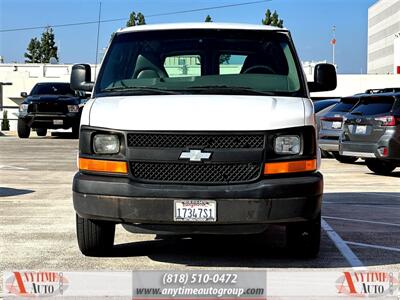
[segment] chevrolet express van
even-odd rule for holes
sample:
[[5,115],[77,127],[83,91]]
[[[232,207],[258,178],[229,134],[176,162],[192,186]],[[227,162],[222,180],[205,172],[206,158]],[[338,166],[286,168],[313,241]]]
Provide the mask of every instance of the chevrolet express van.
[[288,246],[298,255],[313,257],[319,252],[323,177],[318,171],[319,160],[313,104],[309,96],[309,91],[325,91],[336,89],[336,71],[332,65],[320,64],[315,67],[314,82],[307,83],[289,31],[274,27],[243,24],[198,23],[192,24],[146,25],[119,30],[115,35],[105,56],[95,83],[90,82],[91,74],[89,65],[74,65],[71,77],[71,87],[76,90],[93,92],[82,113],[79,146],[79,170],[73,181],[73,202],[77,215],[76,220],[78,244],[84,255],[104,255],[113,248],[116,224],[121,224],[130,232],[185,235],[189,236],[209,234],[255,234],[263,232],[272,223],[286,226]]

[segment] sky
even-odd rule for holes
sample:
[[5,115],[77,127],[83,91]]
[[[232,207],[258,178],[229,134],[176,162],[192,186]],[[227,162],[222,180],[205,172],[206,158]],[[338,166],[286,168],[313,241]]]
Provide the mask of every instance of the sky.
[[[297,51],[302,61],[317,61],[326,60],[332,63],[332,26],[336,25],[336,61],[339,73],[367,73],[367,40],[368,8],[377,0],[273,0],[262,3],[174,15],[146,17],[147,24],[179,22],[203,22],[208,13],[215,22],[227,22],[260,24],[266,9],[276,10],[284,22],[284,26],[291,31]],[[141,12],[146,16],[163,13],[248,2],[255,0],[201,0],[195,1],[181,0],[0,0],[0,31],[9,29],[95,21],[98,19],[100,1],[102,6],[101,19],[128,18],[131,11]],[[94,63],[96,58],[97,24],[53,28],[59,50],[60,63]],[[0,56],[4,56],[5,62],[24,62],[23,55],[31,38],[40,36],[44,29],[7,32],[0,32]],[[107,46],[112,32],[125,26],[126,20],[102,23],[100,28],[99,53]]]

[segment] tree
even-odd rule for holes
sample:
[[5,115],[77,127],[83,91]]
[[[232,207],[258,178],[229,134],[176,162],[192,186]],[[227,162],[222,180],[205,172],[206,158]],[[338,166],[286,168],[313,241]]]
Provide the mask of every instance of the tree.
[[[222,64],[229,64],[229,63],[231,56],[232,55],[226,54],[221,54],[220,56],[219,63]],[[212,19],[210,15],[207,15],[204,22],[213,22]]]
[[54,57],[58,62],[58,57],[57,53],[58,49],[55,42],[55,36],[52,28],[51,27],[47,27],[45,31],[42,34],[40,43],[41,49],[42,63],[50,63],[50,58]]
[[31,39],[29,45],[28,43],[27,51],[24,55],[26,64],[27,63],[40,63],[41,61],[41,47],[40,42],[36,37]]
[[143,14],[139,12],[137,18],[137,25],[145,25],[146,23],[145,18]]
[[271,12],[268,8],[265,14],[265,18],[262,20],[262,24],[267,25],[275,26],[276,27],[283,28],[283,22],[285,22],[281,19],[279,19],[279,16],[275,9],[274,13]]
[[[129,16],[129,19],[126,24],[126,27],[129,27],[141,25],[146,25],[146,23],[144,15],[140,12],[136,15],[137,14],[133,11],[132,11]],[[111,41],[115,35],[115,32],[111,34],[110,41],[111,43]]]
[[130,13],[129,19],[126,24],[127,27],[142,25],[145,25],[146,23],[144,15],[140,12],[136,15],[136,14],[134,11]]
[[39,41],[36,37],[31,39],[29,45],[28,43],[27,52],[23,55],[26,59],[25,62],[30,63],[50,63],[50,58],[54,57],[58,62],[58,48],[55,42],[55,36],[52,27],[47,27],[43,33]]
[[10,130],[10,126],[8,118],[8,114],[7,110],[4,110],[3,113],[3,119],[1,123],[1,130],[7,131]]

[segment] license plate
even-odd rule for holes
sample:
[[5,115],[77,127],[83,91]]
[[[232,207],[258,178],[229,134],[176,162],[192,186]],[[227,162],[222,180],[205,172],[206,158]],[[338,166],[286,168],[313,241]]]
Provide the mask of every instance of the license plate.
[[174,200],[174,221],[197,222],[216,222],[216,202],[211,200]]
[[63,125],[63,120],[53,120],[53,124],[56,125]]
[[357,125],[359,126],[356,126],[355,134],[366,134],[367,130],[367,126],[363,126]]
[[335,121],[336,122],[333,122],[331,127],[333,128],[331,129],[341,129],[342,125],[342,122],[339,122]]

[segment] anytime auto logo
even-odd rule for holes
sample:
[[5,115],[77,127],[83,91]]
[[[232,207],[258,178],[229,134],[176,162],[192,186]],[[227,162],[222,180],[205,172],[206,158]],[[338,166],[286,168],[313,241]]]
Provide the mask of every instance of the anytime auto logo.
[[13,295],[20,296],[49,296],[62,295],[63,293],[68,287],[69,282],[62,272],[14,272],[6,274],[5,280],[5,288],[8,293]]
[[399,273],[381,272],[359,271],[361,272],[343,272],[343,275],[338,278],[336,282],[336,285],[338,293],[344,295],[348,296],[365,297],[380,297],[390,295],[395,295],[399,290]]

